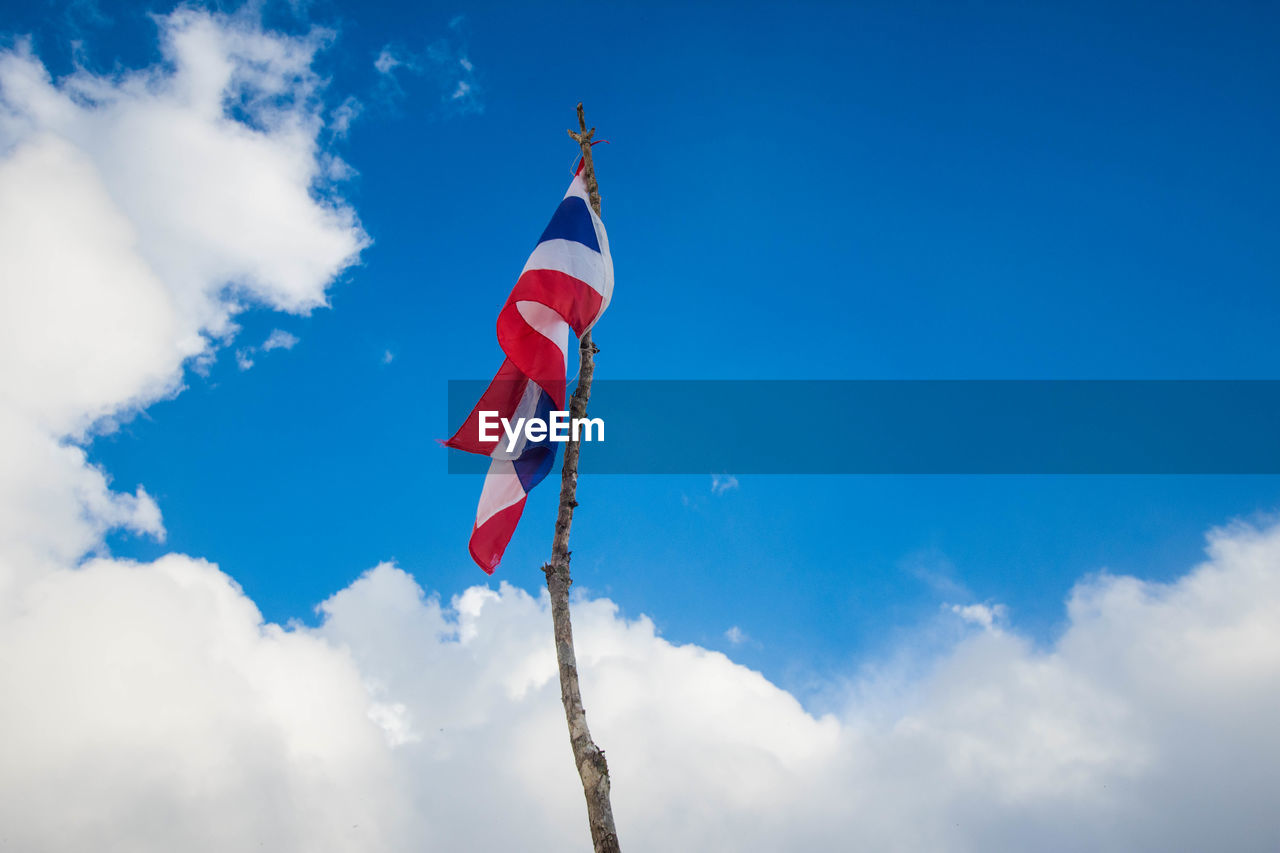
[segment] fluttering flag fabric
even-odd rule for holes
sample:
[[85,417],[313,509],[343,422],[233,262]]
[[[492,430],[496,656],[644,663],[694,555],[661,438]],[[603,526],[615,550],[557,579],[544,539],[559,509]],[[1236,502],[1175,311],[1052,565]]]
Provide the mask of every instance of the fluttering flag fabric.
[[490,411],[514,424],[520,418],[537,417],[547,421],[550,412],[565,410],[569,331],[581,336],[598,320],[612,298],[613,270],[605,227],[590,206],[581,166],[541,237],[498,316],[497,336],[505,357],[504,363],[460,429],[445,444],[450,447],[490,457],[491,461],[480,498],[469,546],[474,561],[490,575],[499,563],[521,517],[528,492],[551,472],[557,448],[549,439],[531,443],[522,435],[510,450],[500,427],[496,439],[481,438],[480,413]]

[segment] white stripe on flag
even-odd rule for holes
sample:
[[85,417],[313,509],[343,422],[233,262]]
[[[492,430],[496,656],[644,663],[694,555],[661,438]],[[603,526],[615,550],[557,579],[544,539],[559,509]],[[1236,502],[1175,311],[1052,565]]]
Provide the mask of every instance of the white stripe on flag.
[[[600,293],[603,298],[600,314],[595,318],[597,321],[611,300],[614,281],[613,270],[607,235],[603,224],[600,218],[591,207],[590,199],[586,190],[583,174],[579,173],[571,183],[564,197],[576,196],[586,202],[603,259],[604,273],[602,278],[580,278]],[[594,325],[594,319],[587,328]],[[531,268],[526,264],[526,269]]]
[[511,461],[497,459],[493,459],[485,480],[477,509],[476,523],[477,528],[498,513],[525,498],[526,494]]
[[606,282],[611,279],[602,255],[581,243],[573,240],[551,239],[538,244],[525,265],[523,271],[542,269],[558,271],[585,283],[602,296],[606,296]]
[[564,366],[561,371],[562,375],[567,372],[567,353],[570,328],[567,322],[551,308],[541,303],[529,300],[518,300],[515,307],[530,327],[549,340],[559,348]]
[[[525,379],[525,387],[521,399],[508,421],[513,428],[523,419],[527,419],[536,415],[538,402],[543,392],[535,382]],[[508,440],[505,429],[500,429],[500,436],[496,446],[490,454],[491,458],[501,460],[516,460],[523,454],[527,441],[527,435],[522,429],[519,433],[515,445],[511,451],[507,450]]]
[[585,187],[585,183],[584,174],[580,172],[574,178],[565,194],[564,199],[573,196],[577,196],[587,203],[590,209],[590,200]]
[[614,273],[607,234],[601,219],[592,212],[592,220],[600,250],[603,266],[603,275],[598,286],[594,280],[587,283],[602,294],[602,303],[598,314],[591,324],[592,326],[598,320],[610,303],[614,284]]

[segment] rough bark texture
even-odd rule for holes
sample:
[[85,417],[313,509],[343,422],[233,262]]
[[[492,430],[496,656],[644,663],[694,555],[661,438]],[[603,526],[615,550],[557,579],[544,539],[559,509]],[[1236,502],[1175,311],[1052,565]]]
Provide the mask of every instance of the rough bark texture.
[[[604,753],[591,738],[580,693],[569,606],[570,568],[569,536],[576,502],[579,443],[571,440],[566,445],[560,496],[551,559],[544,567],[550,597],[563,706],[565,710],[573,756],[582,781],[595,853],[619,853],[620,849],[611,808],[609,775]],[[580,365],[577,387],[570,401],[570,418],[585,417],[594,370],[593,355],[598,352],[588,331],[580,340]],[[591,147],[595,128],[586,129],[582,103],[577,106],[580,131],[568,133],[581,145],[584,181],[593,210],[600,215],[600,200],[593,167]]]

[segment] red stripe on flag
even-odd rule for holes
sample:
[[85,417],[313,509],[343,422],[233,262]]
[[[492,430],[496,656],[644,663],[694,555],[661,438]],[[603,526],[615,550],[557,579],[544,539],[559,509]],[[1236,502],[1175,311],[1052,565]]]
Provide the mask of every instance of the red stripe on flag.
[[479,412],[497,412],[499,417],[512,418],[523,395],[527,378],[510,359],[506,359],[480,399],[458,431],[445,442],[446,446],[481,455],[491,455],[501,439],[501,427],[497,431],[499,438],[490,442],[479,441]]
[[558,270],[542,269],[526,270],[519,278],[508,299],[506,305],[514,307],[517,301],[532,301],[546,305],[562,317],[579,336],[600,315],[603,301],[601,294],[585,282]]
[[562,353],[558,345],[530,326],[517,307],[517,302],[528,301],[545,305],[566,321],[578,336],[601,314],[603,299],[597,291],[582,281],[558,270],[527,270],[521,276],[498,317],[497,335],[501,348],[518,368],[546,391],[558,410],[564,408],[566,381],[567,353]]
[[469,544],[469,549],[474,561],[488,574],[493,574],[495,568],[500,562],[519,521],[527,499],[522,498],[515,504],[500,511],[481,524],[474,527]]
[[530,326],[513,303],[509,303],[500,313],[497,324],[497,335],[501,348],[520,372],[534,381],[546,391],[557,409],[563,409],[566,383],[567,354],[561,351],[558,345]]

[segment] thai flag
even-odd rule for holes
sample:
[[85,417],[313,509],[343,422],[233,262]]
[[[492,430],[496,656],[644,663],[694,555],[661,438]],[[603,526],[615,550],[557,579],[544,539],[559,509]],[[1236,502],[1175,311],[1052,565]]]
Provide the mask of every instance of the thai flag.
[[480,412],[494,412],[514,424],[518,418],[538,417],[546,420],[552,410],[565,410],[569,330],[580,336],[597,321],[611,300],[613,272],[605,227],[590,206],[580,166],[574,179],[530,257],[497,319],[497,336],[506,360],[461,428],[445,445],[492,458],[483,488],[469,545],[471,556],[490,575],[500,561],[521,516],[528,492],[551,471],[557,451],[554,442],[526,442],[522,436],[511,450],[500,427],[497,441],[480,438]]

